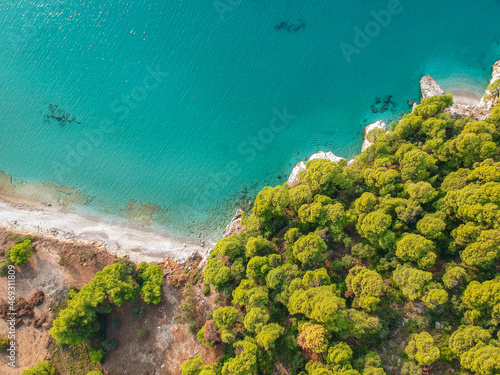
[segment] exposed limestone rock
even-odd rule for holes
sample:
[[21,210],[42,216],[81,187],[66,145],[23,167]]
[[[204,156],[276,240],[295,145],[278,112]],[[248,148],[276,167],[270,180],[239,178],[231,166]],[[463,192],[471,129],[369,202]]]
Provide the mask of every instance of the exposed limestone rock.
[[422,77],[420,84],[422,97],[422,101],[430,97],[435,96],[443,95],[444,91],[441,87],[433,77],[429,75]]
[[225,231],[223,235],[224,238],[229,237],[232,233],[241,234],[244,230],[241,224],[241,216],[243,212],[243,211],[242,207],[238,208],[235,214],[230,222],[226,227]]
[[287,182],[287,186],[290,187],[294,186],[298,184],[299,184],[298,176],[301,171],[306,169],[306,164],[302,161],[301,161],[294,166],[290,175]]
[[320,151],[311,156],[309,159],[310,160],[321,159],[327,159],[335,163],[345,158],[339,157],[337,156],[330,151],[326,152]]
[[[474,112],[475,115],[479,120],[483,120],[490,115],[491,110],[498,102],[498,97],[496,97],[487,89],[479,104],[475,107]],[[500,60],[493,65],[492,70],[492,77],[490,81],[490,85],[494,83],[500,79]]]
[[373,130],[378,129],[382,129],[386,130],[387,129],[386,124],[382,121],[380,120],[376,122],[368,125],[363,129],[364,139],[361,150],[363,152],[374,143],[368,141],[367,137],[369,133]]
[[[481,99],[474,98],[473,95],[462,95],[455,93],[454,98],[454,105],[445,110],[452,116],[456,118],[466,116],[471,116],[479,120],[483,120],[489,116],[493,107],[498,103],[498,96],[492,94],[487,88],[485,93]],[[432,96],[443,95],[444,92],[437,82],[430,76],[424,76],[420,81],[422,97],[422,101]],[[492,77],[490,81],[490,85],[500,80],[500,59],[492,66]]]

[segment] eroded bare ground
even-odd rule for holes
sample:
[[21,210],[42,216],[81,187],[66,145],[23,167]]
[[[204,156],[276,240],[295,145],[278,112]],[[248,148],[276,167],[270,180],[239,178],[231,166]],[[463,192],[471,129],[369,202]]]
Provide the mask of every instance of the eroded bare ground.
[[[24,299],[29,301],[38,291],[44,291],[44,300],[42,304],[33,307],[33,317],[30,313],[20,317],[21,321],[16,330],[17,352],[17,368],[12,368],[7,365],[7,359],[5,354],[0,355],[0,374],[15,375],[22,374],[22,371],[46,359],[50,358],[49,343],[50,336],[48,332],[51,326],[53,317],[50,309],[63,299],[67,292],[69,286],[80,288],[91,280],[96,273],[114,260],[112,256],[100,249],[42,238],[33,241],[33,255],[27,263],[17,268],[16,277],[16,298],[18,303]],[[14,243],[10,236],[13,234],[0,229],[0,254],[4,254]],[[6,302],[7,290],[7,278],[0,278],[0,305]],[[0,336],[6,336],[8,326],[4,319],[0,319]]]
[[[118,329],[108,329],[107,337],[114,337],[118,343],[118,347],[106,355],[104,366],[109,375],[127,374],[142,375],[171,375],[180,374],[179,368],[184,361],[197,355],[201,355],[209,363],[215,362],[219,354],[201,345],[193,334],[189,332],[187,324],[174,324],[174,317],[178,312],[179,305],[182,300],[181,291],[169,284],[163,286],[163,296],[160,304],[153,307],[140,303],[123,305],[121,309],[112,313],[110,317],[119,318],[121,323]],[[148,309],[143,319],[132,316],[131,311],[136,306],[144,306]],[[138,337],[141,329],[147,329],[147,336],[143,338]],[[201,304],[205,301],[197,301]]]
[[[121,327],[113,329],[109,323],[107,337],[116,339],[118,345],[116,349],[107,353],[103,366],[104,373],[110,375],[126,374],[137,375],[147,374],[151,375],[180,374],[179,367],[187,359],[202,354],[206,363],[212,363],[222,355],[221,350],[211,350],[201,345],[189,330],[187,324],[174,324],[174,317],[179,311],[179,306],[182,301],[182,286],[187,282],[193,282],[193,272],[189,273],[183,272],[184,268],[166,261],[163,266],[166,277],[161,304],[154,306],[147,306],[142,302],[125,304],[110,314],[109,319],[118,317]],[[18,301],[33,299],[38,291],[43,291],[44,301],[38,306],[32,306],[33,313],[28,312],[16,329],[17,350],[17,368],[10,368],[5,354],[0,354],[0,375],[21,375],[23,371],[44,360],[52,358],[54,345],[50,345],[51,339],[49,333],[53,318],[52,310],[63,300],[70,286],[80,288],[86,284],[101,270],[107,265],[112,264],[115,258],[104,250],[86,245],[79,245],[40,237],[33,242],[33,254],[27,263],[17,268],[16,279],[16,291]],[[205,312],[213,309],[213,297],[203,297],[201,282],[194,286],[199,310]],[[0,229],[0,256],[14,244],[9,232]],[[6,278],[0,278],[0,314],[2,304],[6,302],[7,282]],[[146,310],[146,315],[142,318],[132,316],[131,311],[135,306],[143,306]],[[6,336],[8,326],[4,319],[0,319],[0,336]],[[80,374],[69,369],[58,368],[60,375]],[[139,337],[139,331],[145,329],[147,333],[145,337]]]

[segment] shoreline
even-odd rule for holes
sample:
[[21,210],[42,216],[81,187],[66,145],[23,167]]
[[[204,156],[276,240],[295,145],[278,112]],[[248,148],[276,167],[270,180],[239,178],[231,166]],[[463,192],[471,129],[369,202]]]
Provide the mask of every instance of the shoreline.
[[99,217],[73,212],[69,212],[50,207],[43,208],[12,203],[0,199],[0,227],[13,232],[30,234],[64,241],[68,241],[102,247],[110,253],[119,257],[128,256],[133,262],[161,262],[166,258],[173,261],[182,262],[197,252],[203,258],[210,250],[213,244],[209,243],[203,247],[189,242],[189,239],[172,236],[147,227],[137,227],[125,222],[109,221]]
[[[204,245],[193,243],[193,239],[186,236],[178,236],[150,226],[142,226],[76,211],[74,206],[86,199],[78,190],[49,183],[26,184],[19,186],[13,185],[8,175],[0,171],[0,227],[10,231],[35,235],[61,240],[101,247],[111,254],[120,257],[128,256],[133,262],[161,262],[167,259],[178,262],[183,262],[196,253],[206,260],[216,242],[211,242],[209,237]],[[449,109],[454,114],[465,116],[480,107],[486,114],[494,103],[484,103],[484,96],[480,97],[475,91],[461,89],[451,91],[454,97],[454,105]],[[431,76],[425,76],[421,82],[422,100],[429,96],[438,95],[445,92]],[[218,238],[225,237],[232,233],[242,231],[240,214],[239,210]],[[368,131],[377,128],[387,128],[386,124],[380,120],[363,128],[364,141],[361,152],[372,144],[366,138]],[[306,167],[303,161],[294,166],[286,183],[290,187],[298,183],[297,174]],[[311,156],[309,160],[320,158],[336,162],[341,159],[330,151],[326,152],[320,150]],[[492,81],[499,74],[500,60],[493,65]],[[47,204],[48,200],[55,205]]]

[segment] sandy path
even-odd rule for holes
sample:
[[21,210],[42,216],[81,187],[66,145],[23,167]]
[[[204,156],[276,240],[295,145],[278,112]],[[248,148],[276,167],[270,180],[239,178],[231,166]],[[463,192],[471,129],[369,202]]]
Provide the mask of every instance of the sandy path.
[[75,242],[90,243],[105,247],[109,252],[118,256],[128,255],[132,261],[162,261],[165,257],[178,261],[183,261],[196,252],[203,256],[208,252],[209,244],[204,247],[190,243],[183,239],[175,237],[147,228],[136,227],[126,223],[107,221],[103,219],[77,213],[60,211],[52,207],[42,208],[27,207],[11,204],[0,199],[0,226],[8,230]]

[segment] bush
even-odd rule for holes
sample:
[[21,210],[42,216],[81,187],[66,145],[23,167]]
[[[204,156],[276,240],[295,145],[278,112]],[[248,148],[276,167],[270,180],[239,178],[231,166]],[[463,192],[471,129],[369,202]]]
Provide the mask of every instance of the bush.
[[92,362],[97,363],[102,363],[104,358],[104,351],[103,349],[99,349],[97,350],[95,349],[91,351],[90,357]]
[[102,346],[105,352],[107,352],[116,349],[118,345],[118,343],[115,338],[111,338],[104,341],[103,340]]
[[23,371],[22,375],[55,375],[55,369],[50,365],[49,361],[45,361],[38,364],[30,369]]
[[5,258],[0,260],[0,277],[6,277],[8,274],[8,267],[11,263],[8,261],[10,260]]
[[139,338],[143,338],[147,337],[149,333],[147,329],[148,328],[142,328],[138,331],[137,336]]
[[4,337],[0,337],[0,353],[4,352],[9,346],[9,342],[8,338]]
[[133,308],[132,307],[131,314],[134,318],[135,317],[143,318],[145,316],[146,312],[146,311],[145,307],[139,306],[137,306]]

